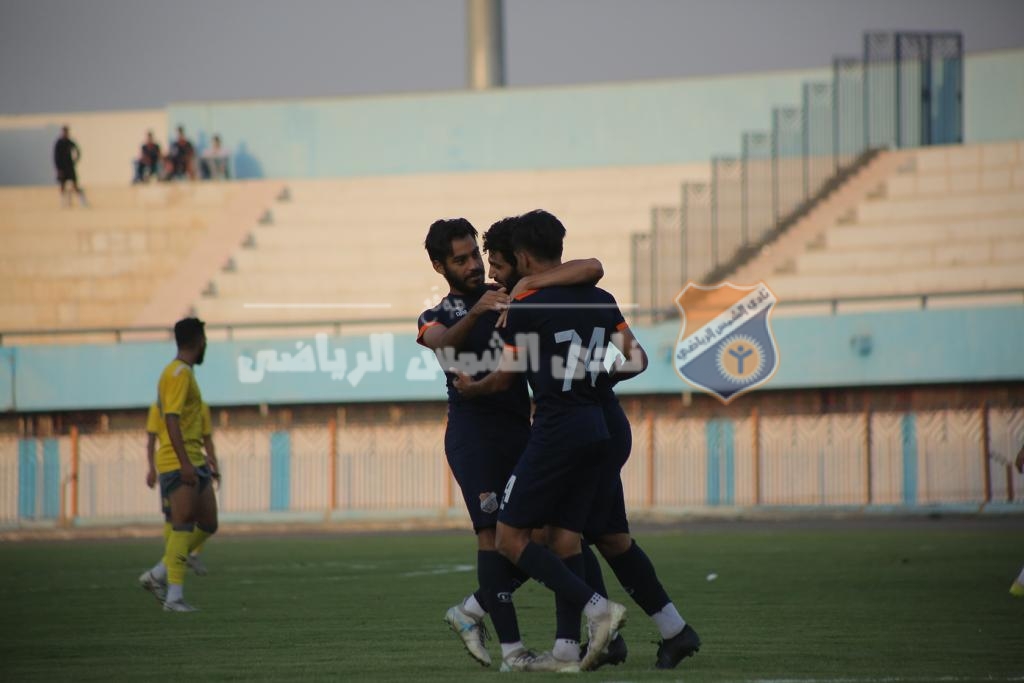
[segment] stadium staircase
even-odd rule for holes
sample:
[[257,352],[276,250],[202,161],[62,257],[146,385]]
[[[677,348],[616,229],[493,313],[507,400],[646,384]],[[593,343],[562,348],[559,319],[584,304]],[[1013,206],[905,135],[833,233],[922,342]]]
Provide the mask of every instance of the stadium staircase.
[[884,153],[830,198],[819,205],[770,246],[730,276],[737,282],[767,281],[782,302],[843,301],[847,310],[862,304],[857,299],[894,298],[893,306],[907,306],[905,299],[942,294],[991,292],[993,302],[1010,298],[1019,302],[1024,285],[1024,141],[987,145],[947,146]]

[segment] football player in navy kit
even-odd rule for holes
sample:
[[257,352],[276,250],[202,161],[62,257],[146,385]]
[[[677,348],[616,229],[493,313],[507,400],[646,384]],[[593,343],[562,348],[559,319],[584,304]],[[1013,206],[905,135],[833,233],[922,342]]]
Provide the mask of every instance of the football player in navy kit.
[[[603,362],[605,350],[617,327],[624,324],[612,295],[591,285],[579,287],[552,286],[524,291],[510,306],[502,337],[506,344],[498,370],[478,380],[461,371],[454,385],[467,399],[505,390],[527,374],[536,405],[530,439],[503,492],[496,532],[497,551],[556,593],[560,612],[577,610],[575,637],[560,618],[555,649],[543,656],[554,661],[553,671],[592,670],[625,618],[625,607],[609,600],[587,584],[580,537],[597,494],[610,454],[610,442],[596,379],[605,373]],[[526,277],[541,274],[560,264],[565,231],[558,219],[546,212],[536,211],[519,217],[512,233],[517,270]],[[578,613],[581,609],[589,620],[589,648],[580,662],[578,646]],[[531,529],[546,525],[548,548],[531,540]],[[623,350],[630,361],[634,346]]]
[[[532,325],[539,329],[568,326],[568,318],[558,311],[579,309],[582,302],[595,308],[593,318],[596,323],[610,311],[611,317],[603,322],[605,331],[611,325],[616,333],[615,346],[629,350],[631,365],[618,367],[613,379],[598,369],[604,355],[593,351],[601,345],[592,339],[584,355],[580,344],[562,330],[554,332],[554,338],[570,338],[569,349],[564,358],[577,358],[578,367],[586,366],[588,356],[594,368],[581,370],[592,378],[610,440],[608,460],[597,485],[596,502],[583,526],[586,539],[595,543],[626,590],[653,620],[663,638],[658,647],[655,665],[658,669],[672,669],[685,657],[697,651],[701,642],[692,628],[686,624],[657,578],[653,565],[629,534],[621,472],[632,450],[632,435],[629,422],[612,389],[612,384],[643,372],[647,364],[646,355],[637,343],[610,295],[594,288],[579,288],[579,295],[549,293],[544,302],[527,282],[521,282],[514,246],[540,245],[531,251],[560,255],[560,243],[565,231],[558,219],[545,212],[532,212],[521,217],[502,220],[484,234],[484,247],[488,252],[493,277],[518,300],[536,302],[527,313],[535,317],[534,323],[519,321],[519,329]],[[573,622],[579,634],[579,610],[574,615],[564,600],[560,600],[554,656],[571,657],[573,650],[568,647],[559,648],[563,636],[571,633]],[[607,596],[598,572],[592,572],[588,561],[585,574],[588,584],[603,596]],[[516,225],[525,225],[518,241],[512,237]],[[613,651],[622,638],[615,638],[610,645]],[[539,366],[548,367],[549,361],[542,356]],[[563,561],[570,565],[574,558],[563,555]],[[606,651],[602,654],[606,658],[616,656]],[[557,415],[558,411],[551,407],[548,412]],[[625,646],[623,642],[620,646],[625,659]],[[563,390],[569,380],[562,378]],[[523,506],[537,507],[537,502]],[[622,659],[611,658],[612,664]]]
[[[483,615],[490,613],[502,647],[502,670],[537,670],[536,655],[523,647],[510,594],[527,577],[495,550],[495,530],[500,495],[529,437],[530,403],[524,376],[497,393],[479,398],[464,398],[453,388],[453,373],[447,373],[449,403],[445,447],[448,463],[462,491],[478,540],[478,591],[447,611],[446,622],[461,638],[471,656],[486,667],[491,661],[484,643]],[[508,299],[505,289],[485,283],[483,261],[476,239],[478,233],[469,221],[460,218],[436,221],[430,228],[424,244],[434,269],[445,278],[451,291],[434,307],[423,312],[419,318],[417,342],[437,353],[444,369],[457,365],[480,379],[497,366],[501,351],[501,340],[494,326]],[[546,272],[537,282],[538,286],[557,283],[594,283],[604,274],[599,261],[590,259],[564,264],[559,270]]]

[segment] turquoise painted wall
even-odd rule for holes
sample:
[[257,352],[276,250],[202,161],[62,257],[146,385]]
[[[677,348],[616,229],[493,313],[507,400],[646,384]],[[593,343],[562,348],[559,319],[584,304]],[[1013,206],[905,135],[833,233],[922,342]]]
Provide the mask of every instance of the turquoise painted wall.
[[196,134],[222,132],[228,145],[257,160],[249,167],[237,164],[240,177],[252,172],[270,177],[319,177],[669,163],[705,160],[716,153],[738,153],[741,130],[767,128],[771,104],[798,103],[801,83],[809,78],[826,78],[826,71],[798,71],[711,79],[454,93],[421,94],[364,98],[179,105],[169,107],[170,125],[181,123]]
[[[899,311],[829,316],[782,318],[772,323],[780,358],[779,370],[764,388],[783,389],[1024,380],[1024,360],[1019,341],[1024,331],[1024,305],[981,309]],[[211,343],[204,364],[195,370],[206,400],[215,405],[367,402],[445,400],[441,370],[432,355],[417,345],[411,336],[328,337]],[[170,343],[126,343],[106,346],[31,346],[14,349],[14,375],[0,373],[0,396],[14,396],[14,411],[52,411],[74,409],[143,408],[154,400],[157,376],[175,353]],[[674,394],[693,389],[679,378],[670,362],[679,326],[678,322],[635,331],[652,358],[646,373],[617,387],[621,394],[661,393]],[[870,352],[864,355],[853,338],[870,339]]]
[[976,143],[1020,139],[1024,139],[1024,50],[1015,50],[969,56],[965,63],[964,74],[964,137],[966,143]]
[[[235,168],[239,177],[329,177],[409,173],[446,172],[703,162],[714,155],[738,155],[742,131],[769,129],[772,106],[799,104],[804,81],[831,79],[830,70],[821,69],[684,80],[455,93],[418,94],[357,98],[171,105],[168,116],[169,125],[183,124],[199,139],[221,132],[228,146],[236,151]],[[965,66],[965,140],[971,142],[1024,138],[1024,105],[1024,50],[969,56]]]

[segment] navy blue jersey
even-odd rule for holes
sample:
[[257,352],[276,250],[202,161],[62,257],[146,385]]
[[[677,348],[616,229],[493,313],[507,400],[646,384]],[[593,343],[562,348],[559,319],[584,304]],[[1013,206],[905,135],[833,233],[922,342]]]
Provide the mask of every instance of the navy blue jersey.
[[537,407],[537,416],[580,406],[599,406],[607,393],[608,378],[603,361],[613,333],[625,327],[625,321],[613,296],[605,290],[589,286],[552,287],[525,293],[512,303],[503,337],[507,344],[515,347],[527,367],[527,374]]
[[[528,421],[530,413],[530,401],[524,376],[517,376],[509,390],[476,398],[464,398],[453,386],[454,375],[448,372],[450,367],[457,367],[464,370],[477,381],[496,368],[500,360],[503,344],[501,336],[495,328],[498,312],[490,311],[479,317],[468,334],[461,349],[437,349],[438,358],[446,377],[450,418],[469,412],[493,411],[516,414]],[[487,289],[498,289],[493,284],[474,293],[463,295],[449,293],[435,307],[426,310],[419,316],[417,342],[423,345],[423,334],[432,326],[440,324],[450,328],[457,324],[477,302]]]

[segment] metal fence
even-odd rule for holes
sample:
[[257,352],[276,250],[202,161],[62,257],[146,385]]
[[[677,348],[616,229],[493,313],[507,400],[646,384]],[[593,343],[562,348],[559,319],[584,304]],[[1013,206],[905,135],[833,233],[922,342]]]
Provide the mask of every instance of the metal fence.
[[849,173],[871,150],[962,142],[962,98],[963,82],[962,35],[942,33],[871,33],[865,34],[863,57],[836,57],[833,61],[831,82],[804,82],[799,105],[774,107],[770,112],[770,130],[742,132],[739,157],[725,156],[712,158],[710,181],[683,184],[679,205],[653,208],[650,231],[633,235],[633,299],[640,309],[675,314],[674,299],[687,281],[702,283],[723,277],[727,271],[800,215],[818,195]]
[[[1024,504],[1024,479],[1010,464],[1024,440],[1024,408],[980,408],[973,410],[843,413],[819,415],[759,416],[756,410],[735,417],[714,419],[652,415],[633,422],[633,454],[622,474],[627,503],[633,511],[662,511],[683,508],[806,506],[826,508],[894,506]],[[218,495],[221,511],[232,518],[256,521],[312,515],[312,519],[465,517],[461,496],[444,460],[442,424],[326,426],[270,428],[224,428],[214,434],[224,477]],[[41,439],[0,438],[0,525],[15,525],[43,520],[69,523],[158,521],[158,493],[145,487],[144,434],[123,432]]]

